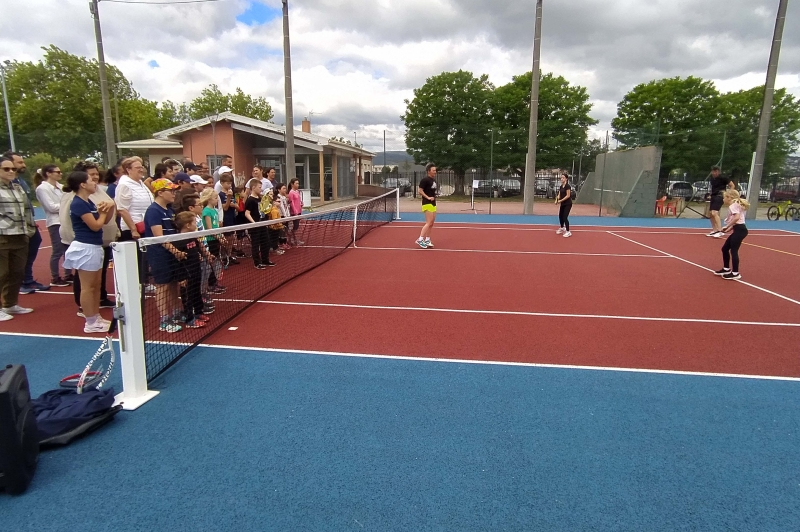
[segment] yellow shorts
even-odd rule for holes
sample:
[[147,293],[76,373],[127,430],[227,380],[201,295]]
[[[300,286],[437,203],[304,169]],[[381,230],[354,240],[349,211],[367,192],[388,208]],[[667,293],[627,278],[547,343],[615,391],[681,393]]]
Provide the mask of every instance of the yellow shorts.
[[429,212],[436,213],[436,206],[431,204],[423,204],[422,207],[422,212]]

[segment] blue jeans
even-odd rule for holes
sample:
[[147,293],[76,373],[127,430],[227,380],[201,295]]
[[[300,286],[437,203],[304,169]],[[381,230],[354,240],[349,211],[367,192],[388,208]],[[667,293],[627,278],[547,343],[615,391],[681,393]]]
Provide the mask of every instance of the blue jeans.
[[56,278],[60,277],[60,261],[63,257],[67,248],[61,240],[59,232],[60,228],[60,225],[54,225],[48,227],[51,242],[52,250],[50,262],[51,279],[55,280]]
[[37,224],[35,234],[30,239],[28,245],[28,257],[25,269],[25,276],[23,281],[23,285],[32,285],[35,281],[33,274],[33,265],[36,259],[42,240]]

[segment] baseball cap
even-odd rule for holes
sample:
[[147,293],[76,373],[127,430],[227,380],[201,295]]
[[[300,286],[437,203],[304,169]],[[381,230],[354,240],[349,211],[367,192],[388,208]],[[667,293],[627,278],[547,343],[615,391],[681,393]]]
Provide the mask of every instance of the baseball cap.
[[230,167],[226,166],[220,166],[217,171],[218,175],[220,175],[224,173],[232,173],[233,171]]
[[173,181],[176,183],[183,182],[187,183],[191,183],[191,179],[189,175],[183,172],[180,172],[174,175]]
[[191,183],[196,184],[203,184],[203,185],[207,184],[207,180],[197,175],[193,175],[195,176],[190,176],[190,179]]
[[162,190],[174,190],[180,187],[168,179],[164,178],[160,178],[152,182],[152,187],[154,194]]

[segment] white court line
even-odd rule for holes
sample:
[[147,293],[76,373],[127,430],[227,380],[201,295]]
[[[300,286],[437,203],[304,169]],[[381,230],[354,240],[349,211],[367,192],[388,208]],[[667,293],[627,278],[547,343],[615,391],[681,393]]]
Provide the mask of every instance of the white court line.
[[[198,346],[210,349],[250,351],[273,353],[281,353],[305,355],[313,355],[392,360],[415,362],[426,362],[456,364],[521,367],[550,369],[649,374],[741,379],[794,382],[800,382],[800,378],[759,375],[735,374],[707,372],[696,372],[672,370],[663,370],[635,368],[570,365],[474,360],[436,358],[390,355],[366,354],[309,350],[302,350],[209,344],[203,343]],[[99,338],[58,335],[13,333],[0,331],[0,336],[21,336],[56,339],[62,339],[92,341],[96,342]],[[166,344],[169,342],[157,342]]]
[[434,248],[431,250],[424,250],[418,247],[414,248],[388,247],[371,247],[359,246],[353,249],[367,250],[390,251],[405,251],[431,253],[432,252],[478,253],[491,254],[509,254],[532,255],[557,255],[574,256],[597,257],[641,258],[653,258],[660,259],[669,258],[662,255],[621,254],[591,253],[567,252],[535,251],[492,250],[460,249],[454,249]]
[[[635,234],[650,234],[693,235],[704,236],[707,234],[706,230],[689,231],[690,228],[674,228],[677,229],[688,229],[685,231],[639,231],[617,230],[613,228],[581,229],[574,228],[571,232],[592,233],[607,233],[610,229],[614,229],[616,233]],[[441,230],[464,230],[487,231],[518,231],[527,232],[531,231],[538,232],[556,232],[549,227],[557,227],[555,226],[526,228],[520,227],[475,227],[474,226],[451,226],[437,227]],[[792,233],[784,235],[766,234],[760,234],[759,231],[784,231],[786,230],[766,229],[753,229],[749,231],[755,236],[766,237],[778,237],[783,238],[800,237],[800,234]],[[422,223],[418,225],[400,225],[390,224],[383,227],[388,228],[410,228],[419,229]],[[571,222],[571,227],[593,227],[591,226],[578,226]],[[660,229],[669,229],[667,228],[657,228]]]
[[[608,233],[622,239],[660,253],[696,267],[713,273],[714,270],[666,252],[625,237],[619,235],[609,230]],[[740,280],[736,280],[740,283],[763,292],[777,297],[800,306],[800,301],[795,300],[788,297],[750,283]]]
[[[445,313],[463,314],[540,317],[592,319],[684,323],[693,323],[756,326],[800,328],[800,323],[760,322],[752,322],[732,320],[720,320],[696,318],[676,318],[587,314],[575,314],[517,311],[458,309],[427,307],[390,306],[308,302],[299,302],[268,300],[260,300],[256,303],[275,305],[332,308],[339,308],[399,311],[411,311]],[[215,301],[242,303],[249,303],[249,300],[225,299],[215,299]]]
[[260,352],[343,357],[438,363],[499,366],[553,369],[630,373],[655,374],[700,377],[729,378],[737,379],[800,382],[800,378],[771,376],[701,372],[614,367],[548,364],[542,363],[530,363],[455,359],[389,355],[368,354],[307,350],[233,346],[229,345],[199,344],[200,347],[215,349],[256,351]]

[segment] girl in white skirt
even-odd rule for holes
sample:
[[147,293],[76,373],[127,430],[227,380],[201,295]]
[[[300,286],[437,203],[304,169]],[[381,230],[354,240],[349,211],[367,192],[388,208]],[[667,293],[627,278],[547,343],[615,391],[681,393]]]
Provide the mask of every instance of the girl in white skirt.
[[113,218],[115,211],[114,201],[104,201],[96,205],[88,198],[96,191],[97,183],[89,179],[87,172],[75,171],[68,176],[64,192],[74,192],[75,196],[70,206],[70,216],[75,236],[65,255],[64,268],[78,269],[81,285],[80,301],[86,321],[84,329],[84,333],[100,333],[108,331],[111,322],[102,318],[99,313],[101,276],[104,256],[102,234],[103,227]]

